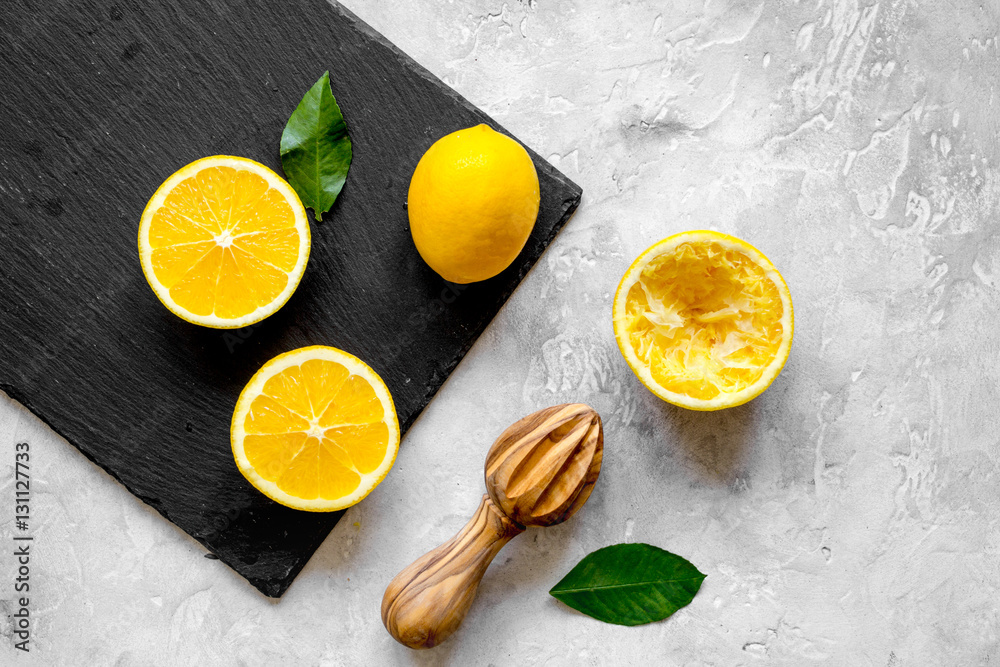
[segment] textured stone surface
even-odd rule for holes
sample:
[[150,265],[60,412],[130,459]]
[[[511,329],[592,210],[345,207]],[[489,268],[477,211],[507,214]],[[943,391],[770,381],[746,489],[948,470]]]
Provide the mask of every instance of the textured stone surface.
[[[11,401],[0,403],[0,469],[8,481],[15,440],[33,443],[37,555],[33,565],[34,652],[23,664],[172,664],[468,664],[866,665],[988,665],[1000,662],[998,472],[1000,198],[998,2],[677,2],[515,1],[349,0],[347,6],[563,170],[586,193],[579,211],[410,431],[393,472],[369,498],[348,512],[279,603],[266,599],[141,503]],[[615,347],[608,312],[617,279],[637,253],[668,233],[710,226],[748,239],[767,254],[787,278],[796,304],[796,341],[787,367],[770,390],[747,406],[711,415],[664,407],[632,377]],[[501,428],[532,409],[567,400],[587,401],[603,414],[606,430],[605,468],[588,505],[566,525],[525,533],[500,553],[463,628],[441,648],[417,655],[395,644],[381,626],[378,611],[383,587],[400,568],[459,529],[479,501],[484,453]],[[580,557],[600,546],[625,540],[650,542],[689,557],[708,577],[695,602],[665,622],[637,628],[608,627],[562,607],[545,593]],[[10,600],[11,557],[0,555],[1,600]],[[11,503],[0,502],[0,544],[10,544]]]

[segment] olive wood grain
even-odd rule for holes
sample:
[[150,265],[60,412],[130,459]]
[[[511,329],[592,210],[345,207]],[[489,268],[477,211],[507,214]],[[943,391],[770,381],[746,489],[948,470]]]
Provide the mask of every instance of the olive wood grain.
[[449,541],[423,556],[398,574],[386,588],[380,613],[385,627],[396,640],[411,648],[430,648],[442,642],[458,628],[472,604],[480,582],[491,561],[507,542],[525,530],[526,526],[551,526],[566,520],[586,502],[599,475],[603,452],[603,435],[600,417],[592,408],[581,404],[567,404],[544,409],[525,417],[506,429],[491,447],[486,459],[485,480],[487,490],[473,518]]
[[382,620],[392,636],[405,645],[414,648],[428,648],[437,645],[458,628],[472,603],[482,577],[494,557],[509,540],[525,530],[511,521],[498,510],[488,496],[484,495],[475,515],[453,538],[420,558],[397,575],[386,590],[382,605]]
[[520,420],[504,431],[491,448],[487,456],[485,468],[487,492],[496,505],[511,519],[523,525],[548,526],[560,523],[577,511],[587,500],[600,472],[603,452],[603,435],[600,417],[591,407],[581,404],[567,404],[541,410]]

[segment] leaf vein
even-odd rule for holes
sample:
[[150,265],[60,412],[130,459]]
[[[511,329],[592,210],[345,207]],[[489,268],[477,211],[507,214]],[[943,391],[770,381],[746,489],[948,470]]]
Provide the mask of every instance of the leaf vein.
[[635,582],[620,584],[613,584],[593,586],[582,588],[571,588],[553,589],[553,593],[591,592],[591,591],[644,586],[651,586],[661,584],[668,584],[698,581],[703,581],[705,577],[693,577],[689,578],[639,582]]

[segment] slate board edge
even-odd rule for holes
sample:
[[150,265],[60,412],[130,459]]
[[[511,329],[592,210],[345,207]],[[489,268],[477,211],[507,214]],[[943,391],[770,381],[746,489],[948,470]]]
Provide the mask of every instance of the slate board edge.
[[[489,116],[415,60],[381,34],[336,0],[317,0],[327,4],[345,18],[355,24],[358,30],[391,52],[404,66],[440,88],[445,94],[461,105],[484,115]],[[582,188],[553,166],[529,146],[524,146],[536,165],[549,177],[567,186],[574,192],[574,196],[563,201],[563,211],[558,222],[544,239],[542,245],[546,249],[565,226],[580,204],[582,196]],[[469,344],[459,351],[455,358],[444,367],[445,374],[450,375],[490,324],[489,322],[476,329]],[[502,293],[502,302],[506,303],[526,276],[545,252],[544,250],[535,261],[523,266],[517,274],[517,279],[512,288]],[[407,431],[424,411],[411,416],[401,427],[401,435],[405,436]],[[491,122],[495,129],[516,139],[513,134],[490,117]],[[430,389],[425,396],[428,403],[442,387]]]
[[[563,212],[557,225],[554,226],[550,234],[544,239],[543,244],[546,249],[563,228],[578,206],[581,198],[578,194],[576,198],[563,204]],[[453,360],[443,367],[447,379],[475,344],[492,321],[492,319],[476,329],[468,344],[462,348]],[[401,437],[403,437],[409,429],[422,414],[433,398],[443,387],[444,383],[436,388],[430,388],[425,396],[427,403],[424,409],[410,417],[401,427]],[[517,281],[511,289],[503,292],[503,307],[520,285],[520,284],[544,253],[544,250],[535,261],[524,266],[518,273]],[[572,185],[572,181],[566,182]]]
[[[467,108],[483,115],[489,116],[415,60],[336,0],[315,0],[325,3],[356,25],[359,31],[389,50],[406,67],[440,88],[446,95]],[[546,240],[546,246],[561,229],[580,203],[582,188],[553,166],[530,147],[524,147],[535,160],[536,166],[540,164],[546,174],[556,180],[568,186],[575,191],[575,197],[565,201],[563,218],[554,228],[554,232]],[[490,117],[494,128],[516,139],[510,132]],[[533,264],[519,274],[519,279],[523,278]]]
[[[264,579],[248,577],[236,569],[236,564],[217,554],[208,542],[183,530],[172,521],[168,513],[152,502],[150,498],[139,493],[112,471],[99,463],[85,444],[65,436],[52,424],[44,413],[33,406],[32,402],[13,385],[0,382],[0,390],[30,412],[128,491],[132,495],[159,513],[177,530],[201,544],[212,556],[226,564],[240,580],[245,580],[267,597],[280,598],[306,564],[308,559],[289,569],[283,577]],[[460,104],[483,115],[489,116],[439,79],[353,13],[334,0],[316,0],[338,12],[361,32],[390,52],[408,69],[438,86],[444,94]],[[567,186],[575,194],[562,202],[562,215],[541,244],[546,248],[565,225],[581,201],[582,189],[529,147],[525,146],[539,168],[548,176]],[[445,366],[446,374],[452,372],[479,338],[490,322],[488,321],[475,331],[470,343]],[[506,303],[536,262],[538,258],[533,262],[522,266],[512,287],[502,293],[502,301]],[[311,548],[313,555],[328,535],[319,532]],[[401,426],[404,434],[421,413],[417,413]],[[490,118],[494,128],[512,136],[507,130]],[[441,387],[428,392],[428,403]]]

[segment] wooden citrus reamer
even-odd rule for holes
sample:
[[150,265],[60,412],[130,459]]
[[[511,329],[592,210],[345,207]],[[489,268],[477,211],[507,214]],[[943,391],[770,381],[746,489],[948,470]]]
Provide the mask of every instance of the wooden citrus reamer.
[[485,464],[486,493],[472,519],[449,541],[423,556],[402,571],[391,581],[384,594],[381,610],[384,625],[396,640],[410,648],[430,648],[442,642],[458,628],[472,604],[480,582],[491,561],[506,543],[530,526],[551,526],[565,521],[586,502],[599,475],[603,452],[603,435],[600,417],[591,407],[581,404],[567,404],[540,410],[516,422],[503,432],[490,449]]

